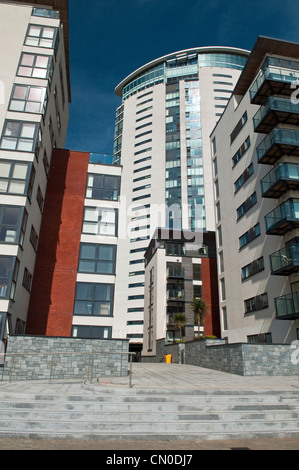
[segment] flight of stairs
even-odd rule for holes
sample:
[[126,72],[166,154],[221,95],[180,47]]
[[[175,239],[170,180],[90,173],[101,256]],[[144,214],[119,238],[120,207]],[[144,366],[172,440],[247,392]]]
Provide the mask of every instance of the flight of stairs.
[[142,389],[82,384],[82,392],[62,394],[58,393],[19,393],[0,391],[0,438],[96,439],[101,440],[156,440],[181,440],[185,439],[208,440],[266,437],[292,437],[299,436],[299,388],[288,391],[281,391],[199,390]]

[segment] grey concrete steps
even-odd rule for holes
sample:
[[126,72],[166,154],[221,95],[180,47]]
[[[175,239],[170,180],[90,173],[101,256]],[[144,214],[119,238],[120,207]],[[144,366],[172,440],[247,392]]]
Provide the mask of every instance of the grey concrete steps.
[[82,393],[73,394],[51,393],[28,393],[0,391],[0,437],[82,438],[111,439],[161,438],[174,439],[223,439],[265,436],[299,436],[299,390],[280,391],[198,390],[189,390],[125,389],[121,387],[96,387],[88,389],[82,387]]

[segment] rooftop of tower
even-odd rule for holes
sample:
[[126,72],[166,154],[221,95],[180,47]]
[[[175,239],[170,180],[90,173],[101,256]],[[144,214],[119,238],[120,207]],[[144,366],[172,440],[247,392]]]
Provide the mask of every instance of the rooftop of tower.
[[149,70],[160,65],[172,60],[175,61],[183,61],[191,57],[195,57],[199,55],[210,54],[224,54],[238,56],[248,58],[250,54],[250,51],[238,48],[231,47],[217,46],[206,46],[204,47],[200,47],[188,49],[183,50],[172,53],[166,55],[156,59],[144,65],[133,72],[120,82],[115,89],[115,93],[119,96],[122,96],[124,88],[131,82],[139,76],[145,73]]

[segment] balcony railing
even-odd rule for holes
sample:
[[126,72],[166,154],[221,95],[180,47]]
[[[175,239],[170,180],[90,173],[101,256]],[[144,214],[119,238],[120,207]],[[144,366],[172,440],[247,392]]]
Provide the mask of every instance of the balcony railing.
[[250,94],[251,102],[255,104],[263,104],[269,95],[279,95],[290,96],[294,90],[291,87],[291,83],[295,81],[299,78],[299,62],[277,59],[269,56],[265,61],[259,74],[252,86],[250,90]]
[[115,156],[107,154],[90,153],[89,162],[90,164],[94,164],[113,165],[118,165],[115,160]]
[[292,320],[299,318],[299,292],[295,292],[276,298],[275,301],[276,315],[277,319],[281,319]]
[[282,236],[289,231],[295,228],[299,227],[299,199],[291,199],[286,201],[279,206],[275,209],[265,216],[266,228],[266,234],[278,235]]
[[295,190],[299,189],[299,164],[295,163],[279,163],[261,180],[262,194],[263,197],[272,198],[278,198],[287,191],[291,190]]
[[295,244],[291,244],[271,255],[270,254],[271,273],[277,275],[285,275],[287,276],[292,273],[299,271],[299,245]]
[[167,277],[170,278],[184,278],[185,274],[185,272],[184,268],[180,267],[169,267],[167,270]]
[[38,8],[33,8],[32,15],[35,16],[49,18],[56,19],[60,19],[60,12],[55,10]]
[[260,108],[256,114],[253,119],[255,132],[264,133],[268,133],[279,123],[290,125],[299,125],[299,106],[291,101],[291,99],[279,98],[270,96],[268,99],[266,104]]
[[299,131],[287,129],[277,129],[275,128],[265,138],[257,148],[258,163],[272,164],[276,163],[283,155],[299,156]]
[[169,289],[171,290],[167,290],[167,300],[172,301],[172,300],[177,301],[184,301],[184,299],[185,295],[184,290]]

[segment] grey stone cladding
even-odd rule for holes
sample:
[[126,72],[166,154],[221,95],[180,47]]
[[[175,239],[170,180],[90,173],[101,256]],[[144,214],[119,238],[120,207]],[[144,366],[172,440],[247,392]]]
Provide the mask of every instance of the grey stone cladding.
[[7,354],[4,368],[0,368],[0,378],[14,380],[63,379],[84,379],[100,377],[120,377],[127,376],[129,367],[128,362],[129,343],[128,340],[108,340],[55,337],[17,336],[11,336],[8,341]]

